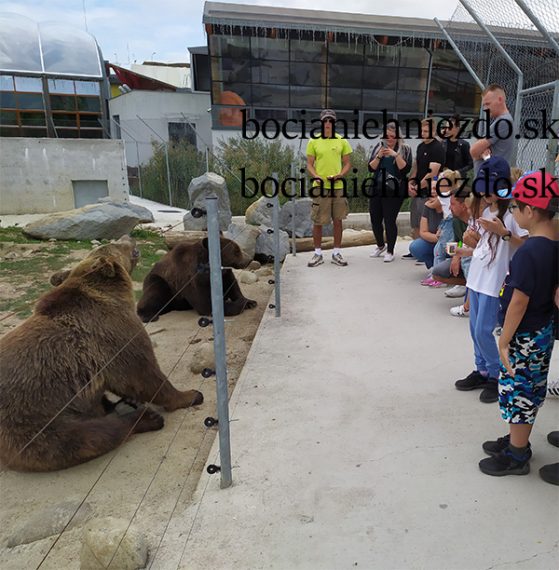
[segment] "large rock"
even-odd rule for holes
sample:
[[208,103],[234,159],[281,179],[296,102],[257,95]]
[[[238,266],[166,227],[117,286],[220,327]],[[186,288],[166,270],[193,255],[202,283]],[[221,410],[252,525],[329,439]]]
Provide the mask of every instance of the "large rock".
[[[271,199],[263,196],[248,206],[245,215],[245,223],[253,225],[261,225],[269,227],[273,226],[272,217],[273,208],[272,206],[274,201]],[[281,214],[281,208],[280,210],[280,216]]]
[[240,223],[232,222],[229,227],[227,232],[225,232],[224,237],[228,238],[236,242],[246,255],[253,259],[255,255],[256,242],[260,232],[259,228],[254,226]]
[[80,555],[80,570],[104,570],[109,567],[121,570],[139,570],[146,566],[148,558],[148,547],[144,538],[136,529],[128,526],[130,521],[111,517],[96,519],[90,522],[84,530]]
[[93,512],[91,507],[88,503],[84,503],[80,506],[81,501],[66,501],[32,513],[21,526],[13,529],[6,542],[6,546],[13,547],[34,542],[54,535],[62,532],[70,520],[72,520],[68,528],[70,529],[80,525],[87,521],[92,516]]
[[[274,233],[268,233],[269,228],[265,226],[260,227],[261,232],[256,242],[256,253],[273,257],[275,256],[274,241]],[[284,230],[279,230],[280,233],[279,254],[280,261],[283,261],[290,250],[289,236]]]
[[[284,204],[280,211],[280,228],[292,236],[293,224],[293,210],[295,210],[295,237],[308,237],[312,236],[312,231],[313,225],[311,218],[312,198],[301,198],[294,201],[290,201]],[[333,224],[323,225],[323,236],[333,236]]]
[[89,205],[73,210],[50,214],[34,222],[27,224],[22,231],[27,235],[39,239],[81,240],[104,239],[119,239],[122,235],[130,233],[135,226],[141,221],[141,217],[128,207],[120,203],[106,203]]
[[128,208],[134,212],[140,219],[140,223],[154,223],[155,221],[153,213],[148,209],[140,205],[134,204],[129,201],[114,202],[110,197],[105,197],[98,200],[99,203],[111,203]]
[[[188,188],[189,201],[191,205],[191,209],[196,208],[206,209],[206,205],[205,198],[211,195],[216,195],[218,200],[218,204],[219,226],[221,231],[226,231],[232,220],[231,210],[228,190],[226,184],[225,179],[219,175],[211,172],[207,172],[201,176],[193,179]],[[207,230],[207,217],[203,216],[199,218],[194,218],[189,211],[183,218],[184,229],[188,231],[200,231]]]

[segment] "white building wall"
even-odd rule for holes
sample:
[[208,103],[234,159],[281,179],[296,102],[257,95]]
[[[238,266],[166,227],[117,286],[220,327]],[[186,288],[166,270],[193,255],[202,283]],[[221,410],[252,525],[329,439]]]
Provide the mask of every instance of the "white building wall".
[[[117,114],[120,119],[122,139],[125,143],[127,164],[134,167],[138,166],[138,154],[141,165],[147,163],[153,154],[152,142],[169,142],[168,122],[186,122],[194,124],[197,132],[196,142],[198,150],[205,152],[206,146],[211,146],[212,140],[209,93],[140,91],[136,90],[110,100],[109,105],[111,119]],[[111,129],[113,137],[117,137],[117,129],[115,123],[111,120]]]
[[181,88],[191,88],[190,67],[179,67],[142,64],[132,64],[130,69],[134,72],[166,83]]
[[56,212],[75,208],[73,181],[106,181],[109,196],[116,201],[128,200],[129,190],[123,142],[117,140],[13,138],[0,138],[0,214],[27,214]]

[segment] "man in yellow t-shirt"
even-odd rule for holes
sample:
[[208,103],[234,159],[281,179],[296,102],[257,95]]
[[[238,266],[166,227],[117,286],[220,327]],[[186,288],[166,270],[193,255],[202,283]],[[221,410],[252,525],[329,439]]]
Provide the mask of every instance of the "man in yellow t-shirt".
[[343,178],[351,169],[350,156],[352,150],[347,140],[334,132],[334,122],[337,116],[333,110],[326,109],[321,112],[322,130],[323,136],[309,140],[306,151],[307,159],[307,168],[312,178],[322,180],[323,191],[321,196],[318,184],[314,184],[311,218],[313,225],[313,240],[315,251],[311,260],[308,264],[309,267],[316,267],[324,262],[321,248],[322,238],[322,226],[333,222],[334,247],[332,255],[332,263],[341,266],[347,266],[347,262],[343,258],[341,254],[342,228],[342,220],[346,218],[349,210],[347,200],[343,194],[344,185]]

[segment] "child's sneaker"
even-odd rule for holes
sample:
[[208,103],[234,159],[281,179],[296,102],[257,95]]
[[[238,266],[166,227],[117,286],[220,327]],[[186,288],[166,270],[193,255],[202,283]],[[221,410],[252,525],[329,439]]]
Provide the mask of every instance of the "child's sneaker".
[[480,394],[479,398],[482,403],[492,403],[497,402],[499,398],[498,393],[498,380],[493,378],[487,378],[487,384]]
[[430,286],[433,281],[432,277],[430,276],[420,281],[420,284],[423,286]]
[[559,485],[559,463],[552,464],[545,465],[539,469],[539,473],[540,477],[546,482],[555,485]]
[[415,260],[415,258],[411,253],[407,253],[409,254],[402,255],[402,259],[405,260]]
[[331,263],[332,263],[339,266],[347,266],[348,262],[344,260],[344,259],[340,253],[338,253],[332,255]]
[[508,447],[497,455],[481,460],[479,463],[480,470],[485,474],[493,476],[518,475],[527,475],[530,471],[529,456],[528,451],[522,459],[515,458],[512,454],[509,447]]
[[464,297],[466,293],[466,287],[461,285],[456,285],[444,292],[446,297],[453,298],[457,298]]
[[323,256],[315,253],[311,259],[308,263],[308,267],[315,267],[319,265],[324,263]]
[[458,306],[450,308],[450,312],[452,316],[469,318],[469,310],[466,310],[464,304]]
[[487,385],[487,378],[480,373],[480,372],[476,370],[471,372],[468,376],[455,382],[455,386],[457,390],[464,391],[468,391],[479,388],[485,388]]
[[386,245],[381,248],[377,246],[375,248],[369,255],[371,258],[377,258],[381,256],[385,251],[387,247]]
[[559,397],[559,379],[554,379],[556,380],[548,380],[547,387],[547,397]]
[[385,252],[383,261],[386,263],[391,262],[394,260],[394,255],[390,253],[386,253]]
[[[510,442],[510,435],[508,434],[502,437],[501,437],[496,440],[492,441],[487,441],[482,444],[482,448],[484,452],[491,456],[495,456],[505,450],[509,446]],[[532,458],[532,452],[530,443],[528,443],[527,450],[528,459]]]
[[431,284],[430,282],[429,287],[436,288],[441,288],[446,287],[446,284],[442,282],[438,281],[434,279],[431,279]]

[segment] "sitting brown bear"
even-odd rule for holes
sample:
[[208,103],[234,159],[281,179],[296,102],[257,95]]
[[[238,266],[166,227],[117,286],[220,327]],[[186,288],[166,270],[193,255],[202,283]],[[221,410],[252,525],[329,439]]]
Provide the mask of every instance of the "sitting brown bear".
[[[211,292],[209,267],[208,240],[205,238],[200,241],[179,243],[158,262],[154,266],[143,281],[143,294],[138,303],[137,310],[139,316],[145,322],[156,321],[160,315],[175,310],[195,309],[200,315],[211,315]],[[239,269],[245,268],[251,261],[234,241],[220,237],[221,246],[222,274],[225,316],[239,315],[245,308],[254,308],[258,302],[244,298],[231,267]]]
[[114,413],[104,397],[105,390],[139,402],[152,402],[170,411],[202,403],[203,395],[195,390],[181,392],[174,388],[159,368],[149,337],[136,314],[130,272],[137,258],[133,241],[125,242],[95,250],[69,273],[60,285],[40,298],[31,317],[0,340],[0,459],[7,468],[29,471],[48,471],[71,467],[98,457],[116,448],[132,434],[161,429],[164,418],[149,407],[141,407],[123,415]]

